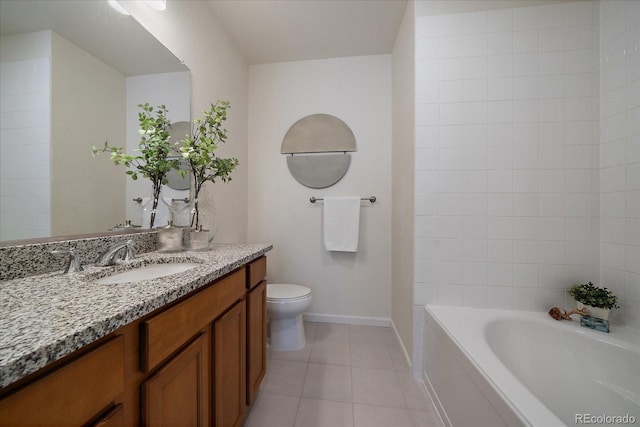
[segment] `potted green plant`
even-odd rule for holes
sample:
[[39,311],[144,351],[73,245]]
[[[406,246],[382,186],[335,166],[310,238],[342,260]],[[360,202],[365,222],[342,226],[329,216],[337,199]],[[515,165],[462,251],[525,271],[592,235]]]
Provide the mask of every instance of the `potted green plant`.
[[620,308],[617,304],[617,298],[616,294],[605,287],[597,287],[591,282],[583,284],[577,284],[570,288],[569,293],[577,302],[578,309],[586,308],[590,316],[607,320],[609,315],[610,309],[615,308]]
[[162,185],[167,183],[167,174],[170,170],[179,168],[179,160],[170,158],[171,151],[170,136],[168,130],[171,126],[171,121],[166,117],[167,109],[165,105],[157,106],[154,113],[154,108],[147,103],[137,105],[142,110],[138,115],[141,138],[137,150],[138,154],[126,154],[123,147],[111,147],[106,140],[103,148],[92,147],[93,156],[102,152],[110,152],[112,161],[117,165],[122,165],[130,169],[125,172],[134,180],[138,180],[138,173],[152,182],[153,199],[150,221],[150,228],[153,228]]
[[[214,154],[220,143],[225,143],[227,139],[227,132],[223,125],[227,118],[227,110],[231,104],[227,101],[218,101],[211,104],[209,109],[204,111],[202,118],[195,118],[192,123],[191,133],[177,143],[179,151],[187,163],[193,177],[192,205],[190,226],[197,232],[207,231],[202,229],[203,219],[200,212],[201,204],[200,196],[204,184],[208,182],[216,183],[217,178],[225,183],[231,180],[231,173],[239,163],[236,158],[221,158]],[[214,236],[208,236],[206,247]],[[217,230],[211,230],[212,234]]]

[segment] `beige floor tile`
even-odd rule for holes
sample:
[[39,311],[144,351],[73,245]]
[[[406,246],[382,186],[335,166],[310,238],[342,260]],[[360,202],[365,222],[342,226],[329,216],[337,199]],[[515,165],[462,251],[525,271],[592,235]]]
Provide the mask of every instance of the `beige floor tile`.
[[385,328],[384,334],[385,338],[385,343],[389,346],[393,346],[400,345],[399,341],[395,332],[390,326],[389,328]]
[[339,324],[321,323],[317,323],[316,330],[314,338],[314,342],[327,340],[334,341],[349,342],[349,325]]
[[355,343],[351,342],[351,366],[353,367],[377,369],[394,371],[395,367],[386,345]]
[[434,412],[435,408],[422,381],[416,380],[409,374],[399,374],[398,377],[408,409],[422,411]]
[[245,427],[293,427],[298,409],[300,399],[296,397],[277,395],[261,392],[251,410],[245,423]]
[[391,328],[383,327],[368,326],[356,325],[350,325],[350,335],[351,343],[355,343],[379,345],[386,345],[385,332]]
[[354,427],[413,427],[413,422],[408,410],[399,408],[395,408],[380,406],[375,406],[359,404],[354,404]]
[[410,366],[406,356],[399,345],[394,346],[387,346],[391,358],[393,362],[394,368],[398,373],[403,373],[410,374]]
[[352,402],[351,372],[351,368],[346,366],[328,365],[310,363],[308,367],[302,395],[305,397],[328,400],[348,402]]
[[308,343],[312,342],[314,341],[317,328],[318,323],[313,322],[307,322],[305,321],[304,323],[305,337]]
[[303,349],[294,351],[270,351],[270,358],[280,360],[298,361],[303,362],[308,362],[311,354],[312,343],[308,341]]
[[353,418],[353,409],[351,403],[306,398],[302,398],[296,417],[295,423],[295,427],[351,427],[354,425]]
[[402,390],[395,372],[362,368],[352,368],[353,396],[354,403],[360,403],[374,405],[379,405],[400,408],[406,408]]
[[315,340],[312,347],[309,361],[312,363],[330,364],[337,365],[350,366],[351,360],[350,346],[348,342],[324,340]]
[[268,364],[267,373],[261,387],[261,391],[268,393],[300,397],[301,395],[305,379],[308,364],[303,362],[288,361],[284,360],[271,359]]
[[428,412],[416,411],[410,410],[409,412],[412,418],[413,424],[414,427],[444,427],[444,425],[436,412]]

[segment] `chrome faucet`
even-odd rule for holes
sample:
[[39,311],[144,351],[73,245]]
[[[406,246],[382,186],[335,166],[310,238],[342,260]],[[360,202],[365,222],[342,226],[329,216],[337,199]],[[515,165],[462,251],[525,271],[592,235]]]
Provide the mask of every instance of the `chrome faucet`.
[[124,257],[119,257],[125,261],[130,261],[135,259],[133,240],[129,240],[125,242],[120,242],[113,245],[105,252],[101,255],[96,263],[96,266],[110,266],[115,265],[118,257],[117,256],[121,251],[121,250],[126,248],[126,253],[125,251]]
[[69,260],[64,271],[65,274],[71,272],[70,273],[83,271],[84,269],[80,262],[79,256],[75,252],[73,249],[68,249],[66,250],[52,250],[50,253],[54,255],[61,254],[69,254]]

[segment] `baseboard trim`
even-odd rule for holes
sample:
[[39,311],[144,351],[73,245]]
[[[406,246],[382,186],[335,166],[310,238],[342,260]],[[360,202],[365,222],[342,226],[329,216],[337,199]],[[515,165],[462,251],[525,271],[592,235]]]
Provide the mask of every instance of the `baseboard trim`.
[[405,358],[406,362],[407,362],[411,372],[413,371],[413,366],[411,358],[408,353],[403,341],[404,340],[402,340],[393,320],[391,320],[391,326],[395,334],[397,340],[401,348]]
[[349,316],[345,315],[323,314],[319,313],[304,313],[303,316],[304,320],[312,322],[325,323],[331,323],[355,325],[390,327],[391,325],[391,319],[387,318],[373,317]]

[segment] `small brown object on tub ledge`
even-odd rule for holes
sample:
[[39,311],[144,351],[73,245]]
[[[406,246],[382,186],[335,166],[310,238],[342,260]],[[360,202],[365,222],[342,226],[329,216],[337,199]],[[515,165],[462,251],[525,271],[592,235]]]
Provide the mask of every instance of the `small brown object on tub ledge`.
[[571,315],[574,314],[586,315],[586,309],[573,309],[568,312],[557,307],[553,307],[548,313],[553,319],[558,320],[571,320]]

